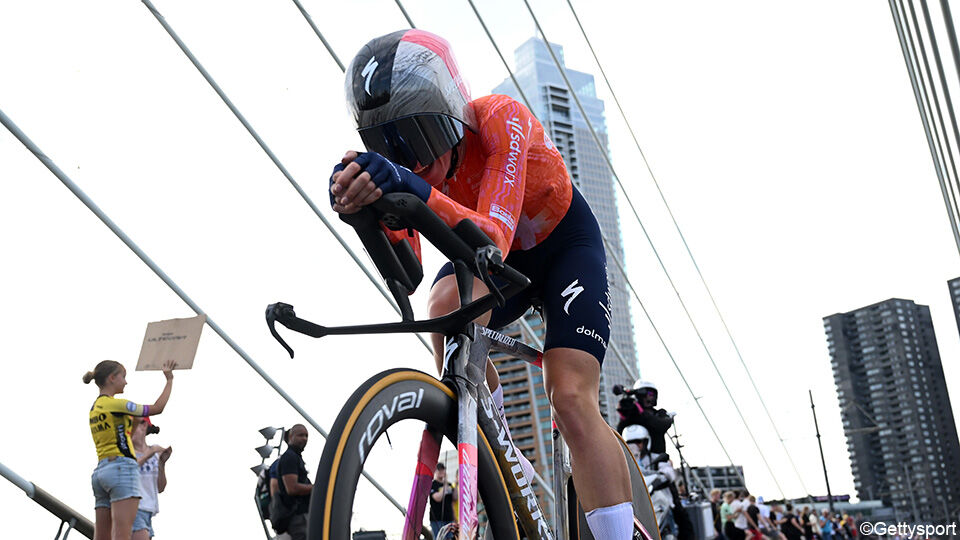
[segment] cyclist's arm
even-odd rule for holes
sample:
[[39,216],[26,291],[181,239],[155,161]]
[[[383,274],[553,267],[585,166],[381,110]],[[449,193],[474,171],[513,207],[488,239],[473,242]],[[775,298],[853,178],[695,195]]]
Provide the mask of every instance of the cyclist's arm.
[[427,203],[448,225],[454,226],[465,217],[473,220],[501,251],[504,257],[509,253],[521,214],[527,169],[526,161],[534,119],[531,113],[519,103],[509,100],[494,111],[481,126],[479,137],[485,159],[476,210],[466,208],[436,189],[432,190]]

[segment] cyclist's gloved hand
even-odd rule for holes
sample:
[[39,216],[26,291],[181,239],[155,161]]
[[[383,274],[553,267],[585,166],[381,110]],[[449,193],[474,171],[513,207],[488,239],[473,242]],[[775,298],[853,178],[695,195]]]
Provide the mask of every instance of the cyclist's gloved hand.
[[393,193],[410,193],[416,195],[426,203],[429,198],[432,188],[427,182],[405,167],[393,163],[376,152],[366,152],[361,154],[353,161],[369,174],[373,182],[384,194]]
[[332,188],[334,184],[334,176],[335,174],[344,170],[345,166],[343,163],[338,163],[333,169],[329,181],[328,193],[330,200],[330,204],[332,208],[336,204],[335,197],[332,191]]

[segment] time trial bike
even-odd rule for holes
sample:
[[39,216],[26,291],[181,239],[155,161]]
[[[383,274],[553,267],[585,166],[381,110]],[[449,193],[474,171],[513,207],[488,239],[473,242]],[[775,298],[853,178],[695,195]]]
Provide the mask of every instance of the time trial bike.
[[[276,331],[275,323],[308,336],[418,332],[434,332],[446,335],[442,378],[406,368],[386,370],[363,383],[346,402],[326,439],[310,501],[308,536],[309,540],[350,540],[355,530],[351,523],[356,509],[368,503],[355,497],[364,463],[387,430],[406,420],[425,425],[417,451],[414,477],[402,525],[403,540],[419,539],[443,436],[456,445],[458,460],[459,539],[474,540],[479,529],[478,509],[481,505],[486,517],[485,536],[501,540],[537,539],[592,540],[573,482],[571,457],[555,424],[552,429],[553,485],[545,490],[554,494],[553,517],[549,519],[519,461],[518,451],[497,411],[484,378],[489,352],[500,352],[542,367],[543,353],[511,337],[471,321],[529,286],[529,279],[505,263],[494,244],[470,219],[450,228],[415,195],[389,194],[355,214],[341,215],[342,220],[353,226],[400,308],[401,322],[328,328],[297,317],[292,304],[271,304],[265,313],[271,333],[293,357],[293,350]],[[380,224],[395,230],[415,229],[453,263],[462,307],[446,316],[415,321],[408,296],[424,277],[421,264],[406,240],[392,246]],[[643,477],[627,445],[619,439],[629,467],[633,495],[635,540],[660,540],[656,517]],[[472,300],[473,276],[484,281],[490,293]],[[391,529],[399,531],[399,515]]]

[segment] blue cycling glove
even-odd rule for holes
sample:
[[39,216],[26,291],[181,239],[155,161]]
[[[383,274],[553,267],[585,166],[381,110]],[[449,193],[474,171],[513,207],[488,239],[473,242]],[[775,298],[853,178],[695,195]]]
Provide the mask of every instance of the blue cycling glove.
[[344,171],[345,165],[342,163],[338,163],[333,169],[329,181],[328,193],[329,195],[331,208],[336,204],[335,197],[331,189],[334,183],[334,175],[338,172]]
[[395,164],[376,152],[367,152],[360,155],[353,161],[361,166],[362,170],[368,173],[375,184],[384,194],[401,192],[414,194],[426,203],[429,198],[432,188],[427,182],[405,167]]

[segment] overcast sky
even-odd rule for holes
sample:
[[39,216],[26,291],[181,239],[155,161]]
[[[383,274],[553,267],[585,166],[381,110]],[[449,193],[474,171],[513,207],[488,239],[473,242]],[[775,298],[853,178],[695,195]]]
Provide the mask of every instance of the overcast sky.
[[[821,317],[898,296],[930,306],[955,411],[960,390],[959,341],[945,281],[960,275],[956,249],[886,2],[573,2],[806,486],[816,494],[826,493],[806,392],[813,389],[833,493],[854,493]],[[0,108],[178,283],[194,300],[325,428],[357,385],[386,368],[406,366],[432,372],[432,359],[412,336],[288,338],[299,354],[291,361],[269,335],[261,315],[268,302],[292,302],[301,316],[329,325],[395,320],[395,314],[141,3],[134,0],[72,1],[0,3]],[[6,130],[0,130],[0,218],[4,262],[0,267],[4,369],[0,406],[5,412],[0,462],[92,518],[90,474],[96,462],[85,416],[97,392],[80,377],[103,358],[120,360],[131,370],[125,398],[150,404],[163,386],[160,373],[132,372],[147,322],[194,314]],[[328,172],[346,149],[360,147],[343,105],[342,74],[292,2],[156,0],[156,6],[329,219],[336,221],[325,202]],[[155,420],[162,429],[153,442],[175,446],[155,528],[159,538],[200,537],[261,538],[252,500],[259,428],[303,421],[210,327],[205,329],[193,371],[177,373],[169,408]],[[752,491],[770,498],[805,494],[712,307],[605,85],[597,78],[597,95],[606,101],[613,163],[777,477],[771,479],[632,214],[620,205],[629,277]],[[661,405],[675,411],[687,458],[692,464],[729,464],[636,301],[631,307],[642,375],[661,386]],[[476,98],[485,94],[507,75],[467,2],[412,0],[404,4],[417,26],[449,39]],[[407,26],[397,6],[389,0],[339,2],[302,2],[345,64],[368,39]],[[53,536],[58,522],[9,483],[0,482],[0,537]],[[599,74],[565,1],[532,1],[549,40],[563,45],[568,67]],[[477,2],[507,59],[536,30],[522,1]],[[413,456],[370,465],[397,498],[406,501]],[[312,478],[322,449],[322,438],[312,428],[305,456]],[[424,315],[426,287],[415,294],[414,307]],[[428,252],[425,273],[431,276],[441,261]],[[357,249],[359,245],[348,226],[334,226]]]

